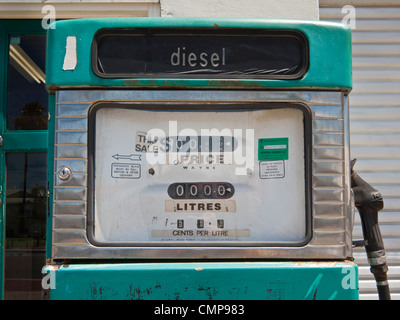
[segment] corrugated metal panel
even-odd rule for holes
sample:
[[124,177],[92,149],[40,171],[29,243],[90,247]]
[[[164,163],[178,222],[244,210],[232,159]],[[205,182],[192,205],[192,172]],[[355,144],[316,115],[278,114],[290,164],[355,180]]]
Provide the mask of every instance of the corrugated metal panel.
[[[389,280],[392,298],[400,301],[400,1],[382,1],[364,0],[358,1],[320,0],[320,19],[337,22],[341,22],[346,13],[342,13],[342,7],[346,5],[353,5],[356,9],[356,27],[353,31],[353,62],[354,88],[350,98],[350,127],[351,157],[358,159],[355,169],[364,179],[370,183],[383,194],[385,205],[379,216],[380,225],[383,236],[389,264]],[[360,267],[360,299],[378,299],[376,284],[370,272],[365,253],[364,248],[357,248],[354,253],[356,262]],[[362,231],[358,214],[356,212],[353,239],[362,239]]]
[[347,5],[356,5],[360,6],[377,7],[385,7],[396,6],[400,6],[399,1],[400,0],[321,0],[319,1],[320,7],[330,6],[328,7],[341,7]]

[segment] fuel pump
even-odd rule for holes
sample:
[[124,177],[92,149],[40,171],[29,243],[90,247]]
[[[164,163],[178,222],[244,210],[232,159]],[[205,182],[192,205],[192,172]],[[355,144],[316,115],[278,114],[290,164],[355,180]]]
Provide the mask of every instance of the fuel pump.
[[378,212],[383,209],[384,205],[383,199],[381,193],[375,189],[358,175],[353,168],[357,159],[353,159],[351,162],[351,186],[354,193],[355,201],[355,205],[359,212],[361,220],[364,240],[363,244],[365,248],[369,263],[371,267],[371,273],[374,275],[380,300],[390,300],[390,291],[387,276],[388,269],[383,241],[378,222]]
[[[351,66],[351,31],[346,25],[317,21],[251,19],[177,18],[102,18],[58,21],[55,27],[48,30],[46,84],[51,96],[49,150],[49,202],[46,271],[51,273],[49,297],[54,300],[83,299],[181,300],[358,299],[358,266],[353,262],[351,193],[349,163],[349,95],[352,89]],[[372,247],[371,253],[375,262],[380,262],[379,249]]]

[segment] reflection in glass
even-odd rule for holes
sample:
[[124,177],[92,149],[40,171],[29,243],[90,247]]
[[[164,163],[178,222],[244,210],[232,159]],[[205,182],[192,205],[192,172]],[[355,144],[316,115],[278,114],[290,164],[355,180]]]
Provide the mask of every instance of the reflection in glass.
[[46,210],[46,185],[47,157],[46,153],[8,153],[6,157],[7,174],[6,191],[6,217],[5,222],[6,226],[5,253],[5,276],[4,299],[41,299],[41,271],[45,263]]
[[45,67],[46,35],[25,35],[23,36],[11,36],[9,46],[9,58],[7,90],[8,94],[7,101],[7,128],[11,130],[47,130],[48,94],[45,88]]

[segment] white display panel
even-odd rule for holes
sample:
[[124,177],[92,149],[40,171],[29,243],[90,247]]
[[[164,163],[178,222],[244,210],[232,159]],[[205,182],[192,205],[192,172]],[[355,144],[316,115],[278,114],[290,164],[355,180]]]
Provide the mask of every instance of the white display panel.
[[122,103],[100,103],[92,107],[89,116],[89,157],[92,161],[89,168],[89,195],[93,192],[94,196],[89,202],[89,240],[96,245],[132,246],[139,245],[164,246],[190,246],[291,245],[304,245],[310,234],[310,219],[308,192],[307,147],[304,124],[307,119],[307,108],[294,104],[221,105],[217,106],[199,105],[145,105]]

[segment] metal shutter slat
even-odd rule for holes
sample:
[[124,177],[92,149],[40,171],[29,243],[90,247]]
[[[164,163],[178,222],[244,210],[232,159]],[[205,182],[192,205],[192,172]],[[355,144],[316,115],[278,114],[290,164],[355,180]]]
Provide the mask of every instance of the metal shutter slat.
[[[360,173],[361,177],[370,183],[381,192],[384,198],[385,207],[379,214],[380,225],[383,236],[389,267],[388,275],[392,299],[400,299],[400,2],[393,0],[385,1],[361,0],[356,2],[350,2],[356,7],[356,29],[352,30],[353,47],[353,90],[349,98],[350,110],[350,129],[351,157],[358,159],[355,169]],[[369,269],[364,248],[355,248],[354,252],[355,262],[359,265],[360,283],[360,300],[378,299],[375,282]],[[341,22],[347,12],[342,13],[342,7],[349,4],[349,1],[327,0],[320,0],[320,19],[336,22]],[[358,239],[362,238],[362,232],[359,215],[355,212],[353,239]]]

